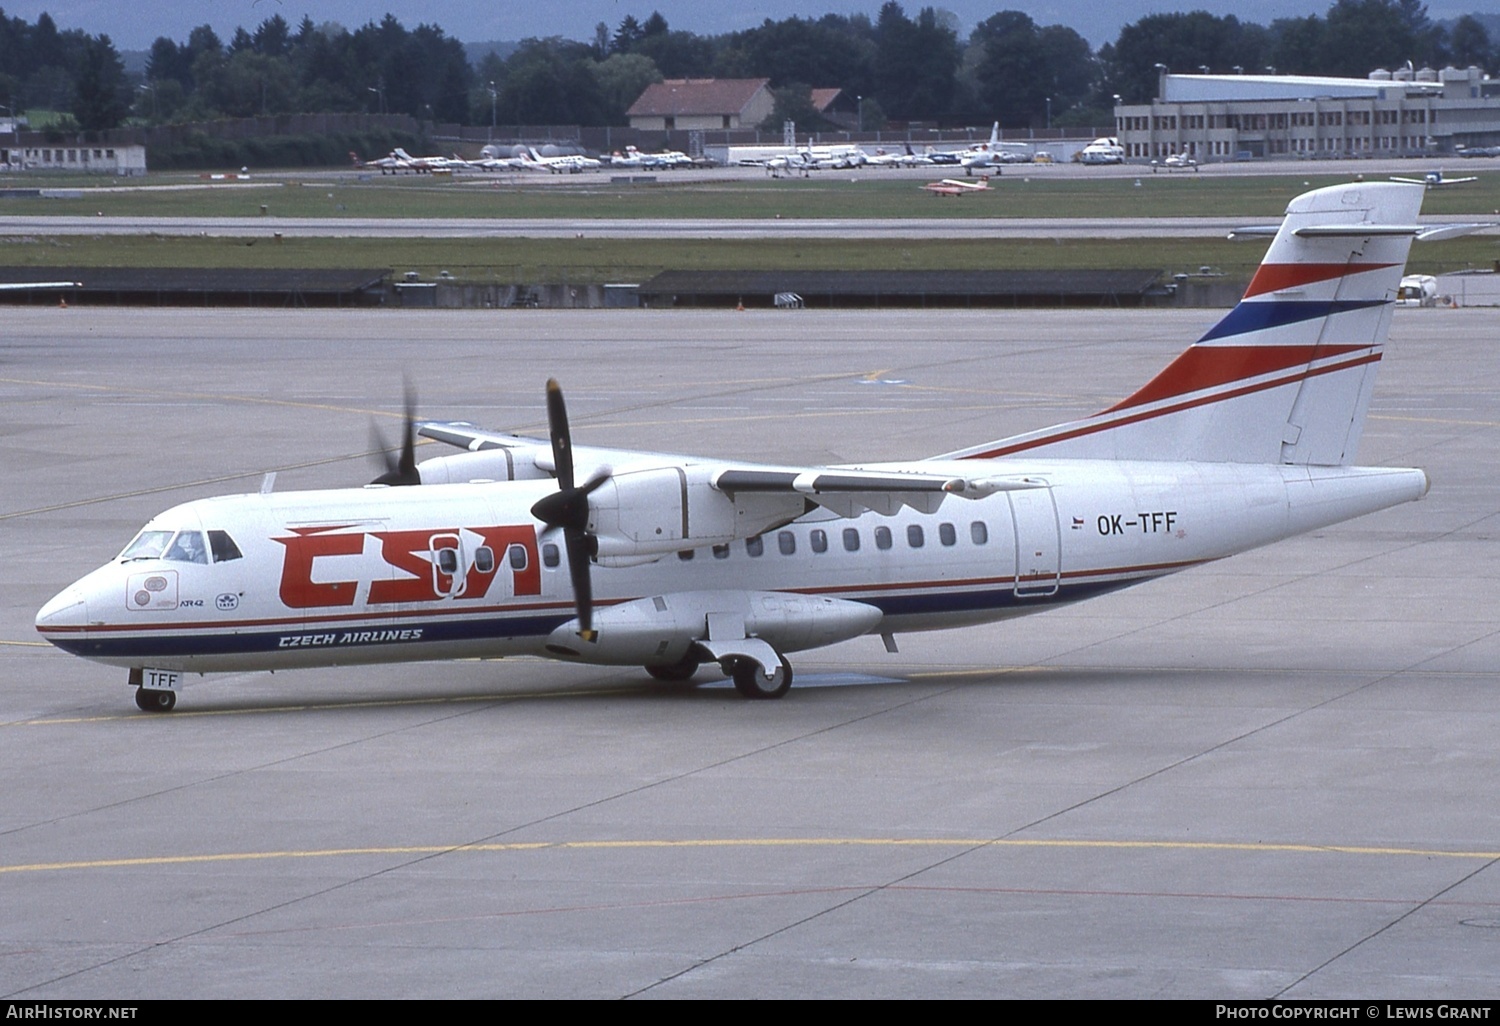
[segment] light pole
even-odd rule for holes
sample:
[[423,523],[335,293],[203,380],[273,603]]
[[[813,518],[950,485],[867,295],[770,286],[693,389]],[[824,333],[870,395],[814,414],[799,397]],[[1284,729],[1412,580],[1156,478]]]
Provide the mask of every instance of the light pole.
[[495,82],[492,79],[488,84],[488,91],[491,99],[492,111],[492,115],[490,137],[490,141],[493,141],[493,137],[496,124],[496,115],[497,93]]

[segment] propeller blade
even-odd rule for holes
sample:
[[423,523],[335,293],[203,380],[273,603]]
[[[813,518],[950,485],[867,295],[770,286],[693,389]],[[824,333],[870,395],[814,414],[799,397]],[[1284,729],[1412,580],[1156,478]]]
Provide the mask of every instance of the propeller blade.
[[531,508],[532,516],[550,528],[563,529],[580,635],[585,642],[595,641],[598,635],[592,628],[592,592],[590,563],[598,545],[587,532],[590,514],[588,496],[610,479],[612,472],[608,466],[598,468],[582,486],[575,486],[575,470],[569,424],[564,400],[558,381],[549,378],[546,388],[546,400],[550,437],[558,488],[556,492],[537,501]]
[[408,380],[405,385],[403,431],[399,457],[393,455],[377,425],[372,421],[372,436],[383,455],[387,470],[371,483],[396,486],[421,485],[421,480],[415,457],[415,414],[416,402],[414,390]]
[[581,638],[585,641],[594,641],[597,635],[592,629],[592,596],[590,563],[593,547],[590,538],[581,531],[565,530],[565,538],[569,568]]
[[569,491],[574,487],[574,469],[569,424],[562,392],[556,379],[549,379],[546,386],[546,399],[550,437],[557,479],[562,490]]

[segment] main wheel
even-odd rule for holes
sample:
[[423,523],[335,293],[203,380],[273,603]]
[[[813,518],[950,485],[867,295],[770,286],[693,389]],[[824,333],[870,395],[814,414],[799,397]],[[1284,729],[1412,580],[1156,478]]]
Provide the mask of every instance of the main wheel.
[[137,706],[144,711],[153,712],[169,712],[175,707],[176,696],[175,692],[168,690],[150,690],[143,688],[137,688],[135,699]]
[[793,674],[789,664],[783,657],[773,673],[768,676],[760,665],[753,660],[745,658],[734,659],[732,666],[726,668],[733,680],[736,688],[744,697],[752,699],[775,699],[783,697],[791,686]]
[[689,655],[674,664],[662,664],[646,665],[645,669],[654,679],[665,682],[679,683],[689,681],[699,669],[700,663]]

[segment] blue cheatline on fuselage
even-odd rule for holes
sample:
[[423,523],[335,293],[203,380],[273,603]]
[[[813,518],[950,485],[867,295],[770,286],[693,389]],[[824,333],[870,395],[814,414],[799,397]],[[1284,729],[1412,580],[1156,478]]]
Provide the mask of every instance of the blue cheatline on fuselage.
[[[309,647],[348,649],[378,645],[416,645],[521,638],[544,638],[575,617],[570,611],[535,615],[485,616],[432,621],[391,619],[383,622],[321,627],[298,626],[269,631],[218,631],[110,638],[56,638],[52,643],[74,655],[95,658],[167,658],[264,652]],[[880,609],[887,617],[994,611],[1012,608],[1067,604],[1118,590],[1158,577],[1159,572],[1136,577],[1098,581],[1060,582],[1056,592],[1044,595],[1017,595],[1011,578],[992,589],[935,593],[882,594],[868,597],[842,596]],[[417,638],[388,637],[378,640],[357,640],[361,634],[393,635],[420,631]],[[285,639],[318,639],[332,637],[322,644],[285,644]]]

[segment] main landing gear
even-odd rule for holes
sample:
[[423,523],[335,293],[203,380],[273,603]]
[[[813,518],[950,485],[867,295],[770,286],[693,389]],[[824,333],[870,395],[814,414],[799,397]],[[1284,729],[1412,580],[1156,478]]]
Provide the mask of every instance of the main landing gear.
[[699,661],[689,654],[676,664],[667,664],[647,665],[645,668],[649,675],[657,680],[670,683],[683,683],[689,681],[700,667]]
[[149,690],[143,687],[138,687],[135,694],[135,702],[141,710],[149,712],[169,712],[175,707],[176,697],[175,692],[168,690]]
[[725,660],[723,666],[733,680],[736,689],[743,697],[751,699],[777,699],[784,696],[792,685],[793,673],[790,664],[782,657],[772,674],[767,674],[760,664],[749,658],[738,657]]
[[[736,689],[742,696],[752,699],[774,699],[783,697],[790,688],[793,677],[792,668],[785,658],[775,653],[776,660],[773,672],[768,675],[757,660],[744,656],[726,656],[719,664],[724,673],[732,679]],[[690,653],[676,664],[645,665],[645,669],[655,680],[672,683],[688,682],[700,667],[700,662]]]

